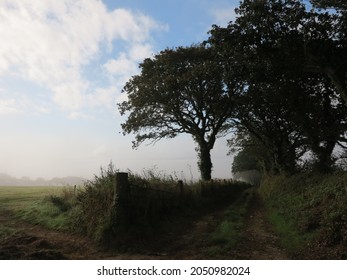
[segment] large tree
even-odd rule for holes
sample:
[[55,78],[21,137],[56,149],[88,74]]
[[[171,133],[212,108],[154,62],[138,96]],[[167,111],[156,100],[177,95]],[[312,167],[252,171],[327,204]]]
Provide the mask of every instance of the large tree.
[[234,106],[234,97],[242,90],[242,86],[236,81],[229,78],[227,83],[224,82],[222,65],[215,56],[213,49],[203,45],[195,45],[188,47],[180,47],[173,49],[166,49],[153,57],[144,60],[140,65],[141,73],[131,78],[126,84],[123,91],[127,93],[128,100],[118,105],[122,115],[127,114],[127,121],[121,125],[125,134],[135,133],[136,135],[133,147],[137,147],[145,140],[157,141],[163,138],[172,138],[182,133],[190,134],[197,145],[198,156],[199,160],[198,164],[203,180],[211,180],[212,164],[210,153],[214,146],[217,137],[224,135],[230,131]]
[[300,0],[276,0],[262,1],[244,0],[237,10],[238,16],[235,22],[231,22],[227,28],[214,27],[211,33],[210,42],[229,65],[238,66],[240,79],[247,84],[246,90],[237,108],[239,121],[269,150],[275,169],[292,172],[295,168],[295,162],[308,147],[315,155],[320,170],[329,169],[333,162],[332,153],[335,145],[344,141],[346,119],[341,101],[344,97],[346,72],[346,57],[347,53],[342,11],[338,14],[314,10],[308,11]]
[[216,26],[211,32],[210,43],[217,49],[219,54],[230,67],[225,67],[226,74],[230,69],[237,68],[238,79],[242,80],[248,86],[238,100],[237,110],[237,116],[242,126],[247,128],[250,134],[258,140],[268,150],[267,157],[267,171],[293,173],[296,168],[296,161],[304,151],[302,135],[298,131],[298,126],[293,119],[293,98],[296,93],[296,79],[302,75],[302,61],[304,57],[293,56],[292,53],[297,53],[297,48],[302,48],[302,44],[295,44],[301,38],[296,27],[301,23],[305,8],[295,1],[286,1],[285,5],[280,1],[253,1],[249,0],[243,2],[237,10],[239,16],[235,22],[229,24],[227,28],[220,28]]
[[299,124],[301,132],[305,139],[306,144],[313,154],[315,159],[313,168],[317,171],[322,172],[330,171],[335,161],[333,153],[337,145],[344,147],[346,142],[347,120],[347,108],[329,79],[325,77],[315,76],[311,76],[310,79],[305,79],[297,84],[298,91],[295,111],[295,121]]

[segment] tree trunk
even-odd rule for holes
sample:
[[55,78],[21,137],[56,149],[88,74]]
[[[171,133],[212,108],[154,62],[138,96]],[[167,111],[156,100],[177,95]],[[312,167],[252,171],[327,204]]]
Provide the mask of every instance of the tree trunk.
[[199,160],[198,164],[200,171],[201,175],[201,179],[204,181],[208,181],[211,180],[212,166],[211,156],[210,153],[211,149],[209,148],[207,143],[203,143],[205,144],[199,144],[199,151],[198,157],[199,155]]
[[347,89],[346,85],[345,78],[346,73],[344,72],[337,73],[337,71],[333,66],[327,65],[323,66],[319,57],[319,56],[314,54],[310,51],[306,49],[305,52],[308,60],[308,64],[306,66],[306,70],[308,70],[308,72],[324,74],[328,77],[341,97],[345,103],[346,107],[347,105]]
[[346,107],[347,105],[347,90],[346,85],[344,81],[344,72],[343,74],[339,76],[331,67],[327,67],[324,71],[331,81],[335,87],[336,91],[340,94],[341,98],[344,100]]
[[332,158],[332,153],[335,146],[335,142],[333,141],[327,141],[326,145],[324,147],[320,147],[319,144],[313,151],[317,158],[317,162],[315,166],[315,168],[318,172],[325,173],[329,172],[332,170],[332,166],[334,162]]

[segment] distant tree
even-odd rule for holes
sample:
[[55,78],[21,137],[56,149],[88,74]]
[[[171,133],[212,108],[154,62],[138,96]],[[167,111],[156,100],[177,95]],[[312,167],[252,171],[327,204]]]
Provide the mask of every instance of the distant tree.
[[251,170],[256,170],[260,171],[261,169],[258,160],[256,156],[251,149],[248,149],[245,147],[235,155],[233,160],[232,167],[232,173],[234,174],[238,172],[246,171]]
[[248,153],[244,150],[243,150],[239,152],[234,156],[232,167],[232,173],[235,174],[235,173],[250,170],[258,170],[258,165],[256,160],[254,156]]
[[125,134],[135,133],[136,135],[133,147],[138,147],[143,141],[148,140],[155,142],[163,138],[172,138],[182,133],[190,134],[197,145],[198,156],[199,160],[198,164],[203,180],[211,180],[212,164],[210,152],[213,148],[217,137],[227,134],[232,126],[232,118],[235,104],[234,99],[242,90],[242,85],[237,81],[229,78],[227,83],[224,82],[223,71],[223,66],[215,56],[213,49],[203,45],[196,45],[188,47],[180,47],[173,49],[166,49],[153,57],[144,60],[140,65],[141,73],[131,78],[126,84],[123,90],[128,96],[128,100],[118,104],[121,115],[127,114],[127,121],[121,125]]
[[228,145],[230,148],[229,154],[235,154],[232,165],[232,173],[235,174],[235,173],[250,170],[257,170],[262,174],[266,174],[270,173],[274,170],[273,161],[271,157],[271,153],[267,147],[257,138],[250,133],[246,128],[239,127],[238,131],[233,135],[235,136],[228,140]]

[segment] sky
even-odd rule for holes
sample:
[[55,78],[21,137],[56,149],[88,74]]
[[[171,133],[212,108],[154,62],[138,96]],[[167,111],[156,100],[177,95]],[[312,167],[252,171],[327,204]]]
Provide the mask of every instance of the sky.
[[[190,135],[180,135],[174,139],[158,141],[155,145],[145,143],[135,150],[131,149],[134,135],[123,135],[121,125],[127,119],[118,112],[117,103],[126,100],[126,95],[121,90],[130,77],[139,73],[138,63],[168,47],[186,46],[206,40],[212,25],[226,26],[229,21],[235,19],[234,8],[240,4],[238,0],[61,0],[0,0],[0,166],[0,172],[19,177],[44,178],[78,176],[89,179],[98,174],[101,167],[107,167],[110,162],[121,171],[129,170],[140,175],[147,170],[154,170],[189,180],[199,178],[195,145]],[[226,138],[220,138],[212,152],[213,178],[230,178],[232,157],[227,154]]]

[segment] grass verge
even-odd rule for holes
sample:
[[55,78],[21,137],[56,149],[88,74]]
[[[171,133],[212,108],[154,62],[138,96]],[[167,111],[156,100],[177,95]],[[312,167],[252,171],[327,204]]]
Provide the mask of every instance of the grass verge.
[[293,258],[302,259],[346,259],[347,243],[347,173],[343,172],[323,175],[303,173],[287,178],[283,176],[269,177],[263,181],[260,190],[265,202],[269,215],[269,219],[274,226],[277,233],[281,238],[281,243],[285,250],[291,254]]

